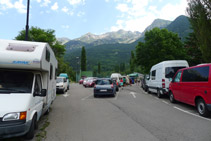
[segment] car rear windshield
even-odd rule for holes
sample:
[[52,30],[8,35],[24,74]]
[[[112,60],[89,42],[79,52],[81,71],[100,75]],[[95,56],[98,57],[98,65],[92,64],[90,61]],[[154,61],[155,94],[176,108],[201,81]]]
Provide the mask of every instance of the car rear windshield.
[[173,78],[175,74],[179,69],[186,68],[185,66],[180,66],[182,67],[166,67],[165,70],[165,77],[168,78]]
[[63,82],[64,79],[62,78],[57,78],[56,80],[56,84],[57,83]]
[[96,85],[108,85],[112,84],[112,81],[110,80],[97,80]]
[[200,67],[184,70],[183,73],[182,82],[207,82],[209,77],[209,66],[204,66],[206,67]]
[[0,70],[0,94],[3,93],[31,93],[32,89],[33,79],[34,74],[32,72],[16,71]]

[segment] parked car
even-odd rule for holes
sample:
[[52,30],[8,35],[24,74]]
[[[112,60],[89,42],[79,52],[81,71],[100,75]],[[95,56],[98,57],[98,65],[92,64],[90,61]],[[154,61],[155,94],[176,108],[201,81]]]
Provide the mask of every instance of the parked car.
[[149,75],[147,74],[145,74],[141,82],[141,87],[142,87],[144,91],[148,91],[148,85]]
[[83,84],[84,79],[83,78],[79,80],[79,84]]
[[67,73],[60,73],[59,77],[65,77],[67,80],[67,90],[69,90],[70,82],[70,81],[69,77]]
[[67,84],[68,86],[67,79],[64,77],[57,77],[56,82],[56,91],[59,92],[60,91],[64,93],[67,91],[68,87]]
[[157,97],[159,98],[163,95],[165,94],[168,95],[169,86],[170,82],[169,79],[174,77],[174,76],[178,69],[189,67],[187,61],[183,60],[173,60],[169,61],[164,61],[157,64],[153,66],[152,67],[150,71],[150,78],[148,82],[148,90],[149,94],[151,92],[157,93]]
[[192,105],[197,107],[198,113],[202,116],[207,116],[210,114],[211,110],[211,64],[207,64],[205,65],[200,65],[188,68],[182,69],[179,70],[170,84],[169,91],[169,96],[170,102],[180,101],[181,102]]
[[84,79],[83,84],[84,87],[94,87],[96,80],[96,78],[94,77],[86,77],[88,78]]
[[100,78],[102,79],[97,79],[96,84],[94,88],[94,97],[103,96],[111,96],[115,97],[116,93],[116,85],[114,81],[113,81],[109,78]]

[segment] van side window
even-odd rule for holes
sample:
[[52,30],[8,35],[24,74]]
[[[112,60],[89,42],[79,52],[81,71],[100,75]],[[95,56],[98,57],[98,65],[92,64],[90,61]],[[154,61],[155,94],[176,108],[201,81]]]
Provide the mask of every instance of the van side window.
[[154,80],[155,80],[156,74],[156,70],[155,70],[151,72],[151,79]]
[[174,80],[174,82],[180,82],[181,75],[181,71],[179,72],[178,72]]
[[184,82],[206,82],[208,81],[209,73],[209,66],[204,66],[206,67],[200,67],[189,69],[183,71],[183,75],[182,80]]
[[57,78],[57,69],[55,67],[55,81]]
[[51,63],[50,68],[50,81],[52,79],[53,75],[53,67]]
[[36,74],[35,82],[34,93],[39,94],[40,94],[42,89],[42,85],[41,76],[38,74]]
[[49,63],[50,59],[50,53],[48,49],[46,47],[46,61],[48,61]]

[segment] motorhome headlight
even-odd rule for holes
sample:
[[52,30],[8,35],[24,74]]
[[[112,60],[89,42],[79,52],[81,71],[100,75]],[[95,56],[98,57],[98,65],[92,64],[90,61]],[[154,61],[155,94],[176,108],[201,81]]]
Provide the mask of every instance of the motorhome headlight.
[[18,120],[22,120],[26,119],[26,114],[28,113],[24,112],[19,112],[15,113],[10,113],[6,114],[3,118],[2,121],[7,121]]

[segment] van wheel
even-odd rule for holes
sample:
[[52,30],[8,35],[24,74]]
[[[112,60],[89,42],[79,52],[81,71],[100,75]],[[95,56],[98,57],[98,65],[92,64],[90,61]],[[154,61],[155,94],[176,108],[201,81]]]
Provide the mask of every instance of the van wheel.
[[34,131],[36,126],[36,116],[34,116],[32,120],[30,128],[28,132],[25,136],[25,139],[29,140],[33,139],[34,135]]
[[148,87],[147,89],[147,93],[150,94],[152,93],[150,91]]
[[159,89],[157,91],[157,97],[160,98],[162,97]]
[[200,115],[206,117],[209,115],[209,112],[206,106],[206,104],[203,99],[199,99],[198,101],[197,99],[197,110]]
[[171,103],[175,103],[176,101],[174,98],[174,96],[172,92],[170,92],[169,95],[169,99]]

